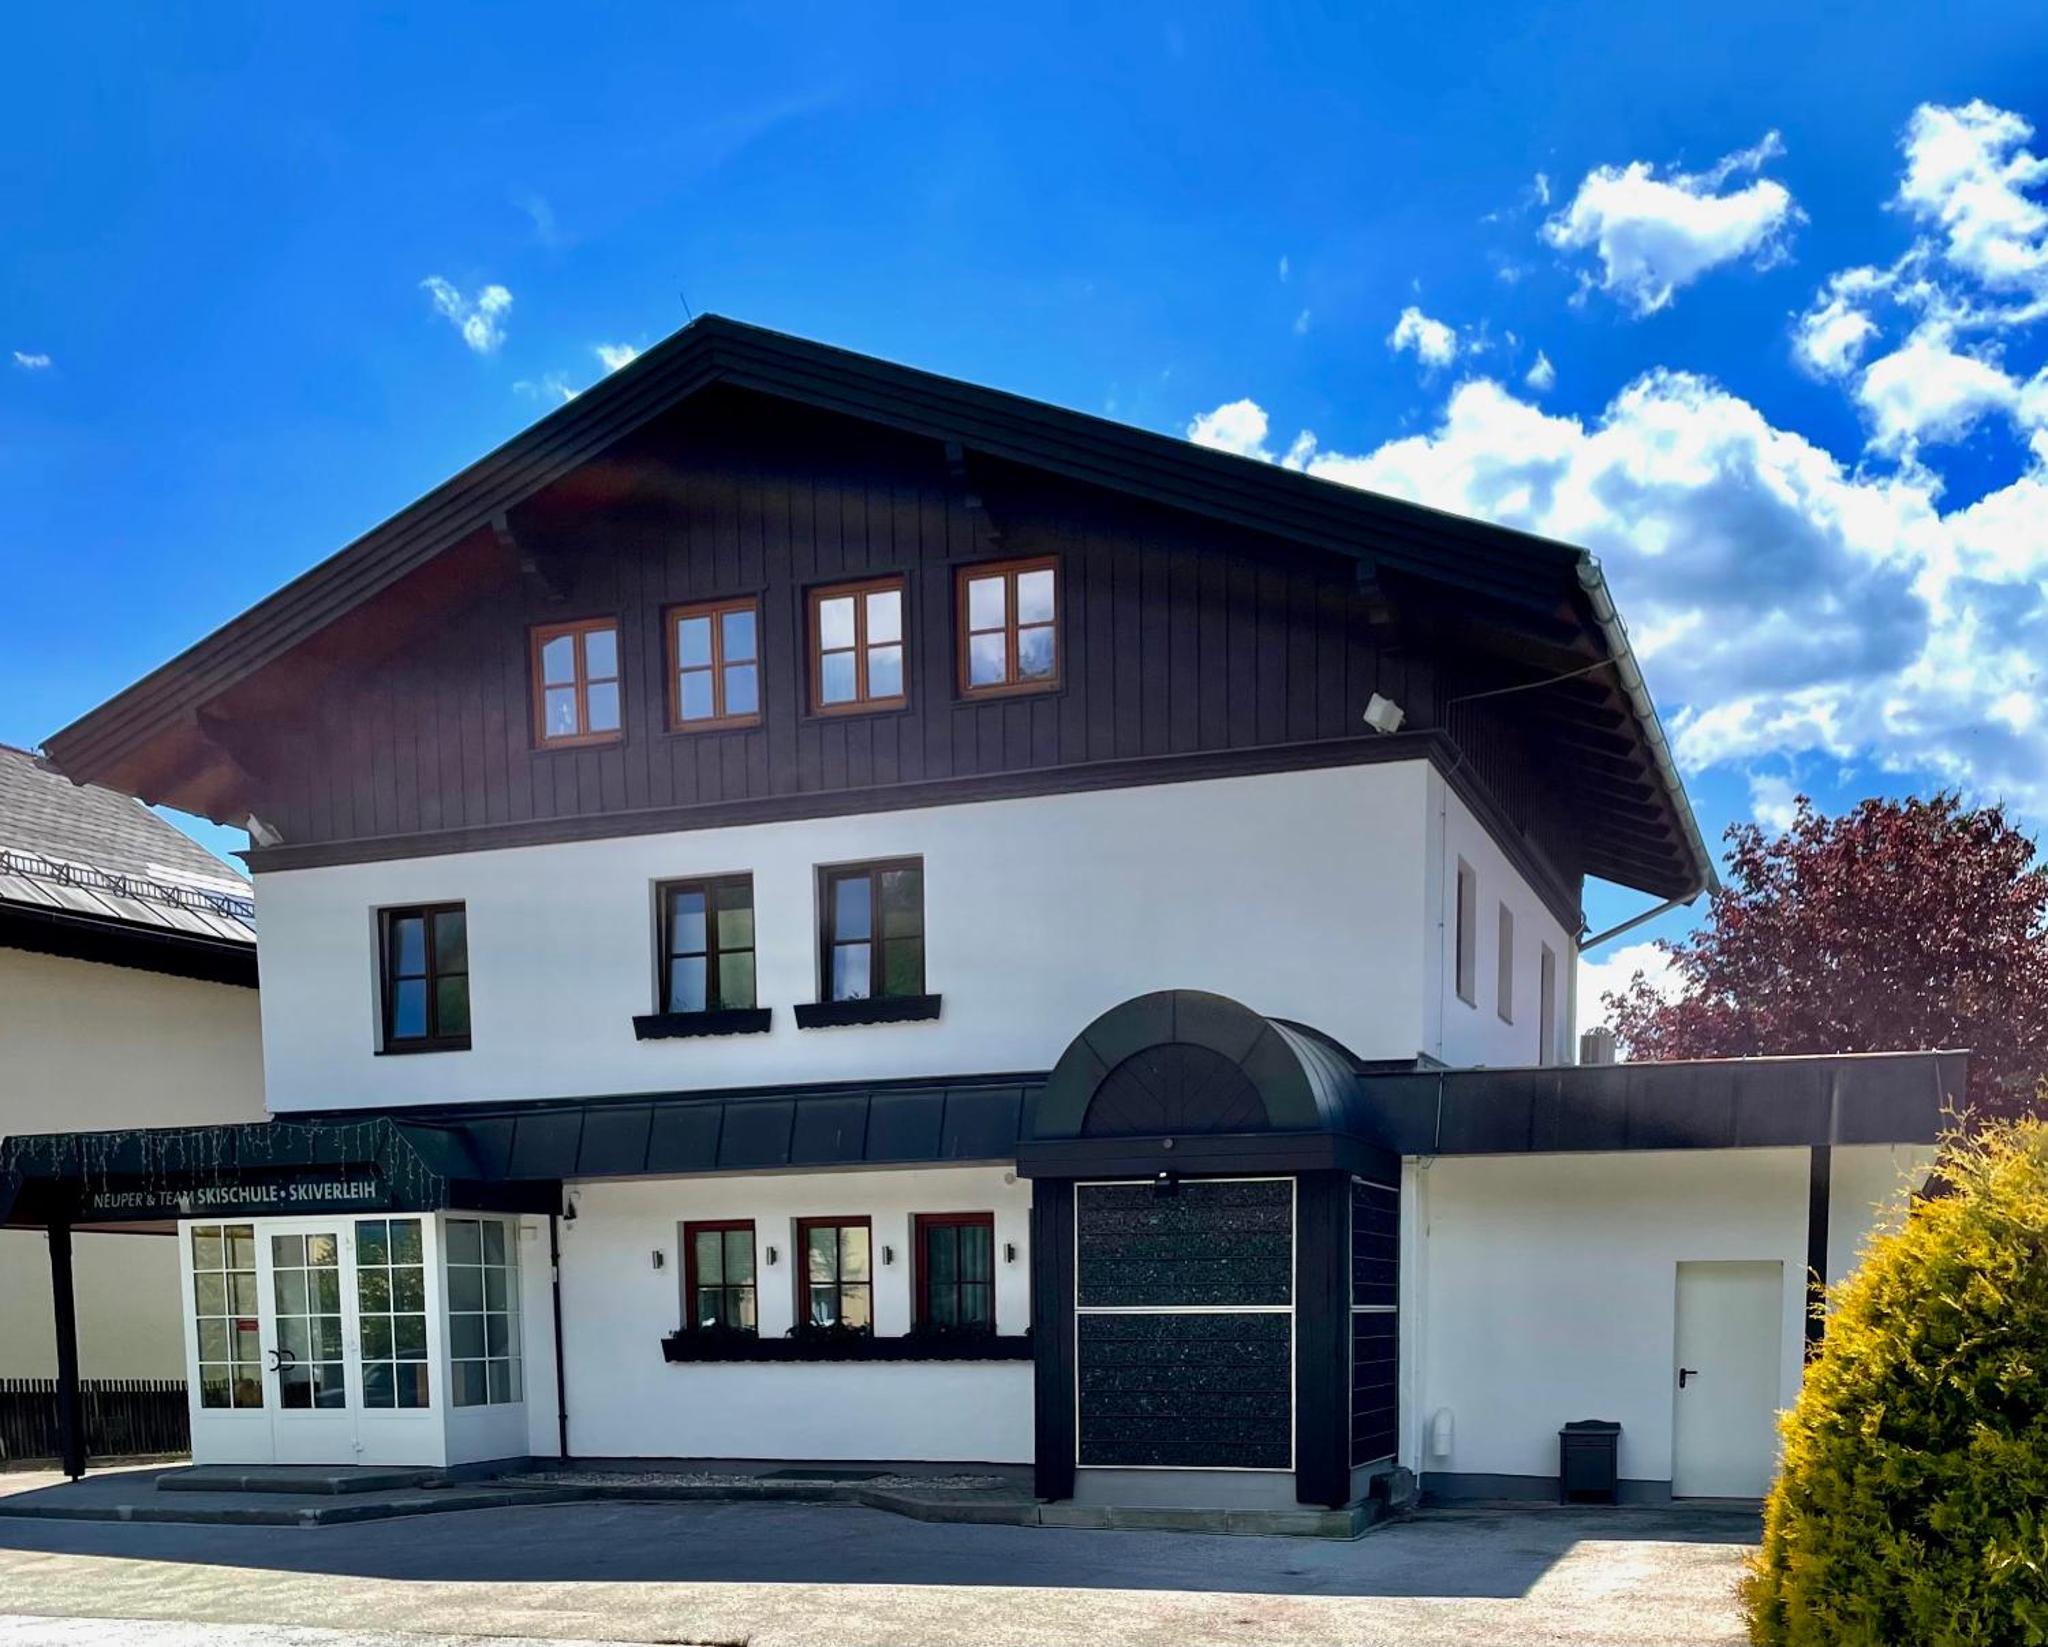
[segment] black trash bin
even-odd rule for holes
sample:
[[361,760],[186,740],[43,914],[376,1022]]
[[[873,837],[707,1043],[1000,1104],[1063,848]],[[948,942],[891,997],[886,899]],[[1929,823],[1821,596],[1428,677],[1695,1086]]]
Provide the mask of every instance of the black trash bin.
[[1565,1423],[1559,1434],[1559,1480],[1560,1502],[1618,1502],[1618,1445],[1622,1427],[1617,1421],[1584,1420]]

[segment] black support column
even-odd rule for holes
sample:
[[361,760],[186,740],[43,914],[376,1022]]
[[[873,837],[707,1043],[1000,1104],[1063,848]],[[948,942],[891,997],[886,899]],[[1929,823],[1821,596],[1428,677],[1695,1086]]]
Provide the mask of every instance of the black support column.
[[1827,1280],[1832,1166],[1830,1145],[1818,1145],[1811,1148],[1810,1160],[1806,1266],[1807,1274],[1805,1333],[1808,1357],[1817,1353],[1824,1335],[1825,1325],[1821,1311]]
[[66,1475],[75,1481],[85,1473],[85,1444],[80,1396],[75,1299],[73,1276],[73,1234],[68,1222],[53,1222],[48,1229],[57,1371],[56,1395],[61,1466]]
[[1342,1171],[1310,1171],[1296,1176],[1295,1325],[1295,1464],[1297,1502],[1340,1508],[1350,1500],[1350,1175]]
[[1072,1180],[1037,1180],[1033,1185],[1032,1222],[1032,1335],[1034,1350],[1035,1493],[1040,1499],[1063,1500],[1073,1496],[1076,1462],[1075,1377],[1076,1373],[1075,1304],[1075,1194]]

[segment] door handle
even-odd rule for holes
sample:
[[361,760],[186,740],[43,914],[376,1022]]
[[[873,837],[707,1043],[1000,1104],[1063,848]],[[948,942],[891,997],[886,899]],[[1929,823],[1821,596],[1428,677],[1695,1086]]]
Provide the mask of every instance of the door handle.
[[285,1348],[274,1348],[269,1352],[271,1359],[270,1371],[276,1373],[296,1367],[297,1361],[295,1353]]
[[1682,1367],[1677,1371],[1680,1390],[1686,1389],[1689,1380],[1700,1376],[1699,1370]]

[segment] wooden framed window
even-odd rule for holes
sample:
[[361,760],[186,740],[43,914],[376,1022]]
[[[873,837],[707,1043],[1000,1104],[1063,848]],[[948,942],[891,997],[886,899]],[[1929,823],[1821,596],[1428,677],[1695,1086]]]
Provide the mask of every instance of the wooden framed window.
[[917,1292],[917,1325],[924,1328],[991,1333],[995,1330],[993,1214],[977,1213],[916,1214],[914,1221]]
[[1458,997],[1468,1005],[1476,1005],[1476,932],[1477,886],[1476,873],[1461,858],[1457,863],[1454,944],[1454,984]]
[[661,1010],[670,1014],[753,1008],[756,1004],[755,929],[751,875],[738,875],[664,883],[659,889],[662,968]]
[[460,903],[389,908],[381,913],[382,982],[384,1051],[391,1052],[466,1050],[472,1045],[465,906]]
[[754,1222],[750,1220],[691,1221],[682,1226],[685,1258],[685,1330],[723,1329],[748,1332],[758,1331]]
[[814,590],[809,598],[810,669],[813,711],[822,714],[855,712],[902,707],[906,703],[905,582],[901,575]]
[[621,734],[621,687],[619,629],[615,619],[600,618],[534,627],[531,637],[535,742],[544,747],[570,747],[615,741]]
[[846,1329],[863,1332],[872,1331],[871,1227],[869,1218],[807,1218],[797,1222],[797,1318],[800,1326]]
[[1498,905],[1497,922],[1496,998],[1497,1013],[1502,1022],[1512,1023],[1514,1011],[1515,941],[1515,926],[1513,913],[1505,902]]
[[1060,594],[1057,562],[1049,557],[1024,561],[960,567],[956,576],[956,624],[958,639],[958,683],[961,694],[972,697],[1009,695],[1058,687],[1061,668],[1058,613]]
[[820,872],[821,936],[820,1000],[841,1001],[917,996],[925,994],[925,958],[921,858],[824,869]]
[[667,614],[670,728],[676,731],[719,730],[759,725],[761,716],[759,601],[752,597],[672,608]]

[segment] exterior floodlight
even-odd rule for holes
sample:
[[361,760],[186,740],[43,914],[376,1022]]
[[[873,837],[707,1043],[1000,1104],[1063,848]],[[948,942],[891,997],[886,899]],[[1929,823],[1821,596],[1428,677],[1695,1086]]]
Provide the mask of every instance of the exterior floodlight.
[[1374,730],[1383,734],[1392,734],[1399,730],[1405,719],[1405,712],[1398,704],[1376,691],[1370,698],[1363,715],[1364,722]]

